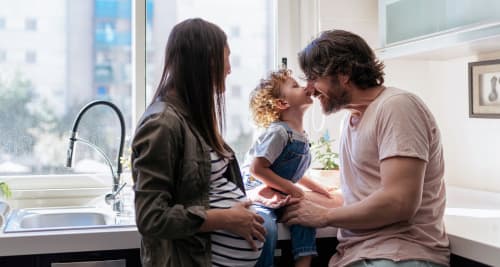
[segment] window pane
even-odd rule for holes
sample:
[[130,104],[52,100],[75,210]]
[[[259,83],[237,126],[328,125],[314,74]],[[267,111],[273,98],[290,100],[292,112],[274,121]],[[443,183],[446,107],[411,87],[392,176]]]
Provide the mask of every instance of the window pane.
[[[248,97],[251,91],[265,74],[275,67],[274,53],[275,41],[275,1],[261,0],[213,0],[209,1],[203,0],[182,0],[175,1],[147,0],[147,45],[147,98],[149,102],[161,76],[164,57],[164,51],[169,32],[175,24],[187,18],[200,17],[218,25],[226,32],[231,52],[230,58],[232,67],[231,72],[226,81],[226,101],[227,121],[225,138],[237,153],[237,157],[241,160],[249,146],[252,139],[253,131],[248,104]],[[234,87],[236,92],[230,92]]]
[[[130,136],[131,111],[131,0],[15,0],[0,0],[1,19],[0,28],[0,127],[0,175],[29,174],[55,174],[72,173],[76,171],[93,172],[97,170],[110,172],[100,154],[82,144],[77,145],[72,169],[65,168],[66,153],[71,127],[77,113],[87,103],[93,100],[109,100],[116,104],[124,114],[127,127],[126,132]],[[80,123],[78,136],[94,143],[104,151],[115,165],[119,143],[120,131],[117,116],[107,107],[99,106],[88,111]]]
[[4,17],[0,17],[0,30],[3,30],[5,27],[6,22],[5,24],[5,18]]
[[37,20],[34,18],[26,18],[25,23],[25,30],[30,31],[36,31],[37,29]]

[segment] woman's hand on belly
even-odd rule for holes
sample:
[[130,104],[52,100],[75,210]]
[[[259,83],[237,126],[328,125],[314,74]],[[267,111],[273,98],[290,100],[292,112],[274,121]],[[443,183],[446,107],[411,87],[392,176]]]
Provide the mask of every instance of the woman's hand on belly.
[[254,239],[255,238],[260,241],[265,242],[265,237],[266,231],[263,225],[264,219],[253,211],[249,209],[252,201],[248,201],[244,202],[235,204],[232,208],[226,210],[224,218],[225,221],[224,226],[224,230],[226,230],[242,237],[250,244],[251,248],[255,251],[257,250],[257,246]]

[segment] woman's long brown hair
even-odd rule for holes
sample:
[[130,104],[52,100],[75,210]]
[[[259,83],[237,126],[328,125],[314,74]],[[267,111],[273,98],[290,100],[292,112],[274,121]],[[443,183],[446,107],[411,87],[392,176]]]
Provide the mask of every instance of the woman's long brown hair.
[[225,84],[224,61],[224,49],[227,45],[227,38],[225,33],[216,25],[201,19],[197,18],[186,20],[176,25],[170,33],[166,46],[164,68],[160,82],[154,96],[153,101],[158,99],[166,101],[172,90],[185,105],[189,113],[189,120],[200,133],[206,142],[221,156],[229,157],[221,132],[224,128],[225,116],[224,118],[225,109],[224,98]]

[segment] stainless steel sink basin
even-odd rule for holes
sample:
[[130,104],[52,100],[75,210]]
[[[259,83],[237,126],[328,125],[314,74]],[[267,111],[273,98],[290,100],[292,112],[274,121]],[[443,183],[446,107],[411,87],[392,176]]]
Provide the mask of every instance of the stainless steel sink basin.
[[38,208],[14,210],[10,216],[4,229],[5,233],[12,232],[37,231],[50,230],[78,229],[85,228],[95,228],[111,226],[130,225],[133,223],[123,223],[118,219],[113,212],[96,208],[88,207],[66,207],[62,208]]
[[86,212],[82,211],[75,211],[77,212],[57,213],[37,213],[24,216],[20,222],[20,228],[36,228],[59,227],[71,227],[99,225],[106,225],[106,219],[110,220],[108,215],[100,213],[90,211]]

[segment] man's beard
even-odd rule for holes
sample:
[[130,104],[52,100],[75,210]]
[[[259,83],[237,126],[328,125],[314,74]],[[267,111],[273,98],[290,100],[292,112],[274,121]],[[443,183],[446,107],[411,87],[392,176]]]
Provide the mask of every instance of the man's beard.
[[327,92],[328,97],[326,97],[320,98],[320,102],[324,113],[326,114],[324,115],[329,115],[337,112],[341,110],[343,107],[351,102],[351,96],[348,91],[342,88],[338,87],[337,88],[338,90],[342,90],[339,96],[339,94],[334,94],[329,91]]

